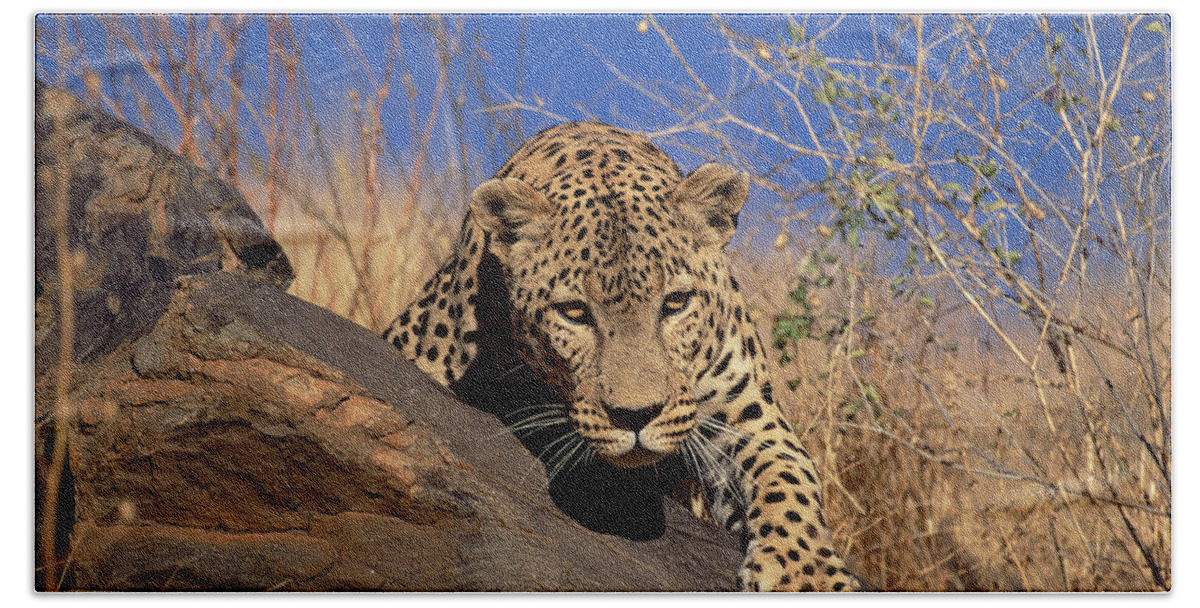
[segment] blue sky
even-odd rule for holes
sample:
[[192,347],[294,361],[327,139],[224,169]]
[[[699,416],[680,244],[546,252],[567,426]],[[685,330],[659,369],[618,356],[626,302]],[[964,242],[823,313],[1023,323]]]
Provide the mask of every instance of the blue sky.
[[[447,15],[442,22],[461,46],[451,65],[451,87],[441,99],[431,163],[453,165],[459,160],[449,99],[461,95],[463,128],[469,153],[470,180],[477,183],[495,170],[519,142],[496,137],[496,121],[519,122],[525,136],[558,122],[546,113],[569,119],[597,119],[649,133],[713,117],[711,107],[691,117],[671,109],[696,105],[697,84],[654,28],[639,32],[640,15]],[[293,15],[293,30],[300,41],[312,102],[327,135],[334,140],[352,126],[346,112],[349,90],[368,90],[366,83],[383,77],[393,24],[385,15]],[[915,41],[908,18],[892,14],[794,15],[791,20],[775,13],[721,17],[737,34],[780,48],[808,43],[825,57],[846,61],[839,68],[887,90],[876,71],[857,71],[852,62],[912,63],[915,59]],[[672,14],[656,17],[692,70],[733,113],[811,149],[813,143],[782,104],[792,103],[784,92],[761,80],[730,52],[730,46],[710,15]],[[756,186],[747,216],[776,216],[781,202],[800,209],[819,209],[825,201],[812,185],[825,178],[826,166],[817,158],[795,153],[772,140],[726,124],[721,132],[741,147],[723,151],[713,138],[684,134],[654,139],[688,170],[712,155],[763,175],[783,191],[799,193],[793,202]],[[1035,100],[1034,84],[1047,82],[1046,46],[1033,15],[1009,14],[973,21],[985,46],[1012,86],[998,97],[1004,110],[1016,113],[1008,122],[1027,121],[1051,133],[1060,127],[1054,104]],[[118,47],[110,60],[107,29],[94,17],[84,16],[68,20],[67,39],[83,39],[86,60],[101,73],[108,96],[124,95],[133,106],[129,91],[111,85],[128,76],[144,90],[155,89],[131,53]],[[419,16],[397,21],[404,63],[417,89],[415,115],[421,120],[430,113],[439,62],[433,22]],[[1035,136],[1007,142],[1011,153],[1050,194],[1068,196],[1075,187],[1065,156]],[[402,80],[397,74],[381,112],[388,144],[384,162],[402,168],[411,149],[408,100]],[[260,109],[265,91],[266,21],[262,16],[249,19],[238,60],[247,77],[243,87]],[[966,93],[984,88],[958,38],[935,47],[927,59],[929,72],[950,72],[950,81]],[[957,152],[981,156],[980,143],[947,128],[934,128],[926,139],[930,154],[952,159]],[[812,126],[827,146],[837,146],[836,127],[812,96],[821,83],[817,77],[793,91],[810,112]],[[1114,16],[1096,15],[1099,60],[1110,67],[1118,60],[1120,24]],[[149,97],[157,118],[146,130],[169,143],[178,138],[179,126],[161,98]],[[1067,47],[1087,47],[1076,16],[1059,14],[1049,17],[1054,32]],[[43,43],[52,50],[59,42],[61,18],[46,16],[38,20]],[[952,163],[937,167],[940,181],[968,184],[974,170]],[[499,115],[484,108],[483,95],[494,105],[516,99],[542,110]],[[929,15],[923,29],[932,38],[953,26],[957,16]],[[1127,87],[1115,107],[1133,113],[1141,103],[1135,87]],[[58,69],[49,55],[38,55],[38,74],[53,81]],[[890,145],[903,162],[915,153],[901,138],[891,138]],[[1149,34],[1135,38],[1134,53],[1152,49],[1156,39]],[[251,134],[242,144],[261,153],[265,143]],[[177,36],[187,35],[186,22],[178,16],[171,21]],[[84,91],[81,79],[67,78],[68,88]],[[365,67],[346,41],[358,43]],[[638,86],[620,81],[611,65]],[[247,109],[240,122],[250,125],[252,117]],[[804,37],[796,39],[797,26],[804,27]],[[126,19],[133,33],[139,31],[131,18]],[[889,72],[903,81],[903,70]]]

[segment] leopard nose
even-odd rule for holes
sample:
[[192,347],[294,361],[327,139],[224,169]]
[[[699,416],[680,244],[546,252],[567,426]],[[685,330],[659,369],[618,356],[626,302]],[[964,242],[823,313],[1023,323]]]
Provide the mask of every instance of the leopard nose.
[[659,403],[637,409],[603,405],[610,421],[616,428],[638,432],[662,412],[665,403]]

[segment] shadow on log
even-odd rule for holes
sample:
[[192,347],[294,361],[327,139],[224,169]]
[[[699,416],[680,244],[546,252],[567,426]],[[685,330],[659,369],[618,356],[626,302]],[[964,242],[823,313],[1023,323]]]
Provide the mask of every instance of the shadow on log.
[[[494,417],[465,405],[429,380],[381,339],[355,324],[279,291],[290,271],[283,253],[250,268],[229,245],[233,233],[263,252],[275,244],[253,230],[229,231],[204,197],[171,198],[178,188],[164,194],[159,209],[172,209],[167,216],[206,219],[188,224],[197,243],[209,239],[218,247],[204,250],[204,264],[171,266],[201,273],[165,272],[147,277],[155,289],[170,288],[135,314],[107,318],[101,346],[85,341],[90,356],[76,364],[70,385],[71,419],[65,421],[74,491],[68,524],[70,587],[97,590],[731,590],[741,557],[735,537],[696,519],[668,500],[665,535],[643,543],[589,531],[562,513],[550,499],[544,469]],[[118,241],[133,243],[114,251],[85,239],[70,242],[95,268],[108,268],[107,256],[122,255],[129,275],[138,276],[160,249],[153,237],[161,232],[125,230]],[[46,177],[79,173],[45,143],[51,137],[92,138],[97,128],[38,129],[38,217],[55,202]],[[166,160],[144,165],[151,173],[181,161],[132,129],[92,110],[84,125],[103,122],[105,138],[116,132]],[[111,197],[80,197],[80,212],[70,218],[73,231],[89,232]],[[38,378],[39,441],[53,419],[41,366]],[[123,288],[117,276],[94,284],[98,294]],[[43,121],[44,96],[65,94],[38,86],[38,121]],[[217,181],[192,167],[175,179]],[[112,181],[100,179],[93,192],[112,192]],[[39,257],[38,280],[54,280]],[[101,161],[87,170],[105,176],[111,169]],[[49,350],[39,340],[36,355],[41,360]],[[243,226],[262,226],[252,214]]]

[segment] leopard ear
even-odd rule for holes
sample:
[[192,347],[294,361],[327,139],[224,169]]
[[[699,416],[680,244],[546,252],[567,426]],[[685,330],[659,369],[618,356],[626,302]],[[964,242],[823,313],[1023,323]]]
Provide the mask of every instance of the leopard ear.
[[700,225],[695,228],[702,233],[707,232],[712,235],[713,241],[724,247],[732,237],[737,227],[737,217],[748,198],[749,180],[747,174],[725,165],[711,163],[703,165],[682,181],[672,194],[672,199],[698,217]]
[[543,220],[553,215],[554,207],[544,196],[523,181],[513,178],[494,178],[480,185],[472,193],[470,209],[477,223],[491,234],[491,249],[502,261],[506,260],[514,244],[521,240],[539,237],[545,232]]

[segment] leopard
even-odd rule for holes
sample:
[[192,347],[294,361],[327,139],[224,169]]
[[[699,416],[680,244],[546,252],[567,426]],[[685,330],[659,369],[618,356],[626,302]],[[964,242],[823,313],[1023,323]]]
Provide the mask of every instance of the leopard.
[[739,534],[745,555],[736,577],[742,591],[857,591],[861,584],[835,549],[823,512],[823,493],[814,461],[783,414],[768,373],[768,356],[731,268],[727,248],[749,195],[750,176],[726,164],[707,162],[688,174],[645,136],[599,122],[570,122],[546,129],[526,141],[491,178],[474,189],[451,254],[382,335],[433,380],[461,394],[478,368],[495,370],[474,397],[505,398],[504,379],[522,369],[546,403],[514,426],[559,428],[557,468],[570,453],[573,462],[597,459],[620,469],[645,470],[672,459],[683,464],[679,498],[698,516]]

